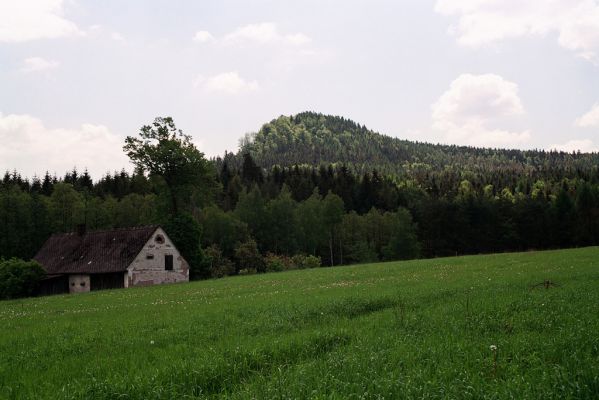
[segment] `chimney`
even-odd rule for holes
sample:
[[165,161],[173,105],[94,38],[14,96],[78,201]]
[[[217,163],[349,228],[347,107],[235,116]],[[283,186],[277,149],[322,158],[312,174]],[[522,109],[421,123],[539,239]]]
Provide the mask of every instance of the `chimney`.
[[78,224],[76,228],[76,229],[78,236],[84,236],[86,232],[86,224]]

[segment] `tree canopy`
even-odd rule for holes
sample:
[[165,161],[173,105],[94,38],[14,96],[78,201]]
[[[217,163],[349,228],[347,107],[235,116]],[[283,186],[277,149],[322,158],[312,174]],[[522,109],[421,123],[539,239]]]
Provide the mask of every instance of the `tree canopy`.
[[171,117],[155,118],[151,125],[145,125],[140,129],[139,137],[127,136],[125,143],[124,150],[139,171],[147,171],[151,177],[163,179],[169,193],[170,202],[169,206],[170,214],[175,215],[183,208],[189,210],[194,206],[203,205],[212,194],[215,187],[213,170],[211,164],[205,159],[204,154],[199,151],[192,142],[191,136],[183,134],[181,130],[177,129]]

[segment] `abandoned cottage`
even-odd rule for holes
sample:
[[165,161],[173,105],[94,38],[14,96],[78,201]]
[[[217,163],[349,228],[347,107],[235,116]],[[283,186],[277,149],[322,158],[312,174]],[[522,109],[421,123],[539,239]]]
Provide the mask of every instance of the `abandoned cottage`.
[[121,288],[180,282],[187,282],[189,278],[189,266],[162,228],[157,225],[140,227],[90,232],[80,229],[75,233],[55,234],[48,239],[34,258],[45,270],[47,275],[40,288],[40,294],[78,293],[104,289]]

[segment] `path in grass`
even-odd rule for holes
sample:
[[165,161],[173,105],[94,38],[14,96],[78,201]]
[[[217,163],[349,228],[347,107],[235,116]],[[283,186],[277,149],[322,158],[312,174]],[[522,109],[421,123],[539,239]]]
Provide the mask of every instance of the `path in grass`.
[[[164,286],[0,302],[0,398],[170,399],[183,397],[272,398],[597,398],[599,383],[599,247],[573,250],[463,257],[299,271]],[[547,279],[558,283],[560,287],[529,289]],[[495,354],[489,346],[498,346]]]

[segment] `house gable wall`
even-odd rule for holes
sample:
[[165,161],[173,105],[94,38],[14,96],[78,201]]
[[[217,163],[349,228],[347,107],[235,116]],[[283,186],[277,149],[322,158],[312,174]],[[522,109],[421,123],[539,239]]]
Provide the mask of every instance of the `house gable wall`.
[[[161,228],[157,228],[140,252],[128,268],[125,278],[125,287],[136,286],[144,286],[167,283],[185,282],[189,282],[189,267],[187,263],[183,258],[170,239]],[[172,255],[172,270],[165,270],[165,256]]]

